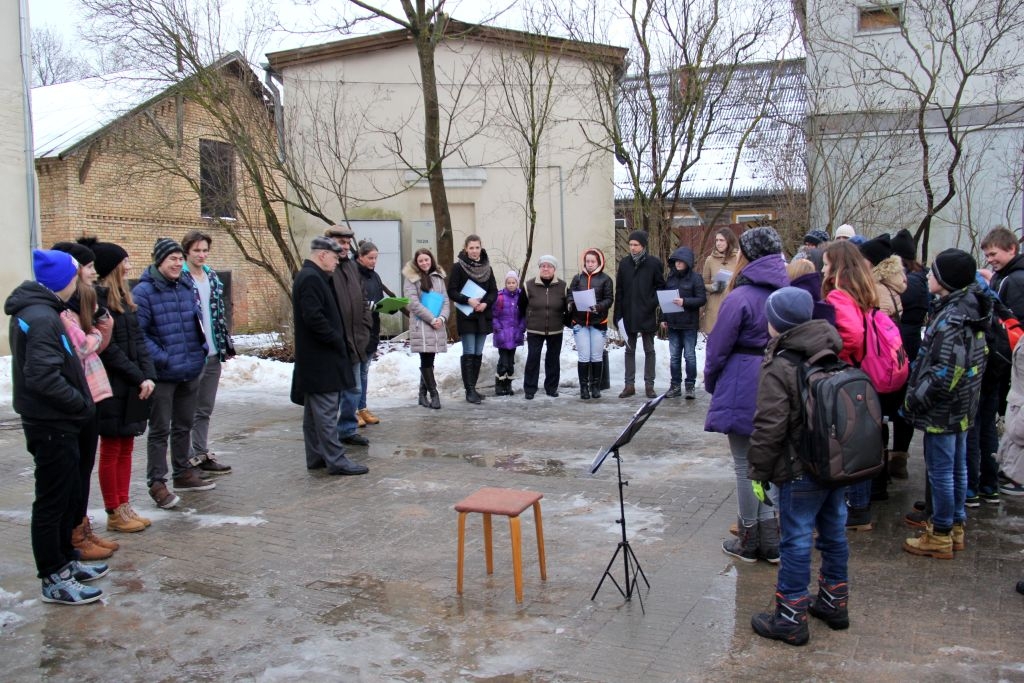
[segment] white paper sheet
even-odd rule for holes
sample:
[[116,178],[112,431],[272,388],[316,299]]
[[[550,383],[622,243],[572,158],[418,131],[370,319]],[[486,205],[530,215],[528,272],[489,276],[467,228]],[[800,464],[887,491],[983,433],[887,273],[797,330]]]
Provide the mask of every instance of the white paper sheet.
[[592,307],[596,306],[596,297],[595,290],[592,288],[585,290],[572,292],[575,309],[582,312],[589,311]]
[[659,300],[659,304],[663,313],[674,313],[684,311],[683,307],[678,305],[673,302],[674,299],[679,298],[679,292],[675,289],[671,289],[667,290],[660,290],[656,292]]

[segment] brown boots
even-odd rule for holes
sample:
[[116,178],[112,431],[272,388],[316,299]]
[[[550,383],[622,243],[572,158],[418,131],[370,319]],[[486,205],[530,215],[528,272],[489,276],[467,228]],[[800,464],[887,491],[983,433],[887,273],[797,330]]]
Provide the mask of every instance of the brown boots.
[[107,530],[112,531],[130,533],[143,531],[148,525],[149,520],[145,520],[134,513],[129,504],[125,503],[115,509],[107,515]]
[[72,546],[78,550],[83,561],[92,561],[105,559],[111,557],[114,551],[119,547],[117,543],[100,538],[93,533],[89,518],[85,517],[81,523],[72,530]]

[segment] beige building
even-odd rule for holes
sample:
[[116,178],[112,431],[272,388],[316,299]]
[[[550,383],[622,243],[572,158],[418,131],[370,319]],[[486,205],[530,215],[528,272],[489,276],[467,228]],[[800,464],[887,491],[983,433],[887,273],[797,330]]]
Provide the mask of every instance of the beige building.
[[[550,102],[537,159],[536,225],[530,270],[540,255],[550,253],[560,259],[564,276],[577,272],[579,252],[592,245],[614,253],[613,154],[599,147],[604,142],[595,92],[595,77],[613,85],[623,67],[627,50],[451,21],[436,54],[445,180],[457,252],[468,234],[480,234],[499,280],[507,269],[522,267],[527,245],[527,158],[522,130],[542,118],[527,114],[530,99]],[[286,106],[285,138],[292,163],[300,164],[328,214],[350,219],[391,218],[402,222],[402,251],[406,259],[418,245],[433,241],[433,213],[424,170],[422,93],[416,49],[404,30],[268,54],[271,72],[283,83]],[[321,222],[295,214],[288,217],[299,242],[324,228]]]

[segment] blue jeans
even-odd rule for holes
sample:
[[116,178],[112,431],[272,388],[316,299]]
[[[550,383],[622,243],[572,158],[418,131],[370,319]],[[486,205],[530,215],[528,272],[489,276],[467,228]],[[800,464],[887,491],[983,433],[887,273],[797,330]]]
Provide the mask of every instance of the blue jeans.
[[[846,531],[847,512],[844,497],[844,487],[824,488],[807,475],[779,485],[780,543],[780,564],[777,580],[777,590],[788,600],[797,600],[807,595],[810,578],[812,542],[821,554],[820,574],[824,582],[831,584],[843,583],[848,580],[847,569],[849,554]],[[818,534],[817,539],[812,538],[816,527]]]
[[337,430],[339,437],[343,439],[357,433],[358,423],[356,412],[362,394],[360,362],[356,361],[352,366],[356,382],[355,386],[341,391],[341,406],[337,422]]
[[852,484],[846,487],[847,496],[850,507],[860,509],[870,507],[871,501],[872,479],[867,480]]
[[932,505],[932,524],[937,531],[945,531],[951,529],[954,522],[964,522],[966,518],[965,502],[967,474],[966,451],[966,432],[946,434],[925,434],[923,443],[928,481],[931,487]]
[[577,324],[572,327],[573,334],[578,354],[578,362],[582,363],[593,362],[603,362],[603,354],[607,332],[592,326],[582,326]]
[[360,397],[358,403],[358,409],[361,410],[367,408],[367,387],[368,373],[371,361],[369,359],[366,361],[358,364],[359,369],[360,389]]
[[691,387],[695,385],[697,372],[695,347],[698,333],[698,329],[678,329],[668,328],[668,338],[670,349],[670,364],[671,384],[675,386],[681,385],[682,376],[681,369],[681,355],[685,357],[686,386]]
[[482,355],[487,334],[460,333],[460,337],[462,344],[462,355]]

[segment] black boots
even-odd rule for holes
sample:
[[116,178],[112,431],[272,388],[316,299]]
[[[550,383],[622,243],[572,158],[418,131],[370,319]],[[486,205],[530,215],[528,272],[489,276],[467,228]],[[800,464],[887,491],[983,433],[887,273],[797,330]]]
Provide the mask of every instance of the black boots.
[[807,620],[807,611],[810,600],[808,596],[792,601],[786,599],[780,594],[776,592],[776,605],[774,613],[763,613],[755,615],[751,620],[753,630],[763,637],[782,641],[791,645],[797,646],[806,644],[809,639],[809,632]]
[[843,630],[849,627],[848,603],[849,591],[849,583],[828,584],[819,574],[818,595],[811,603],[808,609],[811,615],[823,621],[833,630]]
[[759,523],[758,557],[772,564],[778,564],[780,560],[779,542],[780,544],[779,523],[777,517],[769,520],[761,520]]
[[590,362],[590,398],[597,399],[601,397],[603,362]]
[[495,377],[495,396],[513,396],[515,393],[512,387],[512,375],[503,375],[497,374]]
[[726,554],[748,563],[755,563],[758,557],[759,537],[759,523],[755,521],[752,525],[746,527],[740,519],[738,525],[738,533],[736,538],[726,540],[721,547]]
[[[420,405],[433,409],[440,409],[441,407],[434,374],[434,367],[428,368],[421,368],[421,374]],[[426,401],[425,393],[429,393],[429,401]]]
[[583,400],[589,400],[591,397],[591,392],[590,388],[591,380],[590,376],[591,370],[591,364],[589,363],[578,362],[578,374],[580,390],[580,398]]
[[471,403],[476,404],[481,403],[483,397],[476,391],[476,385],[482,360],[482,356],[472,355],[463,355],[461,358],[461,365],[462,377],[466,393],[466,400]]

